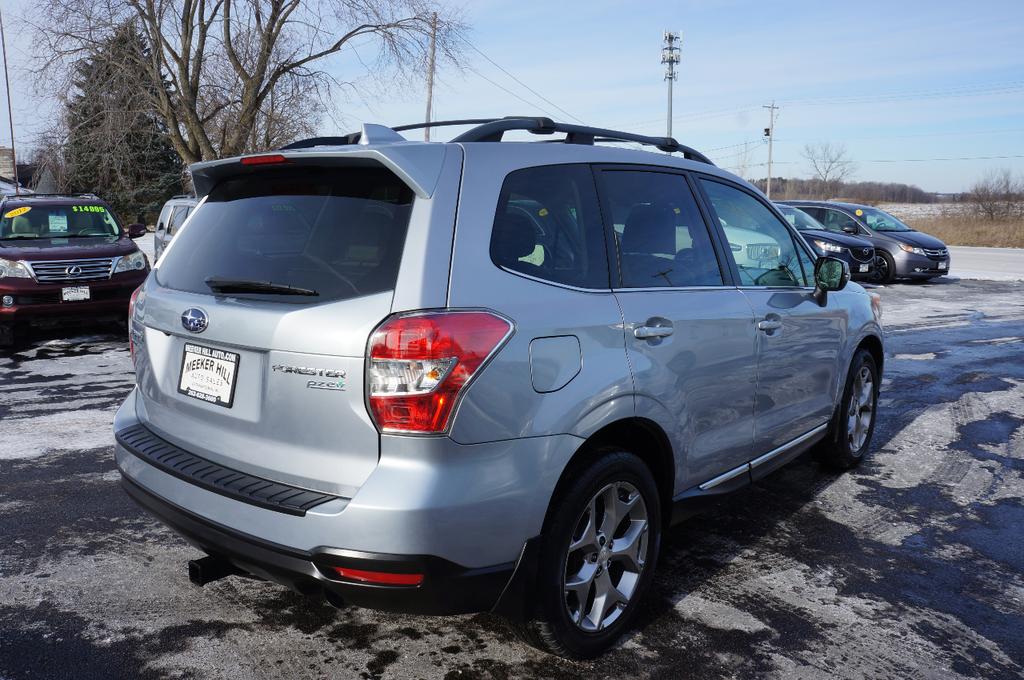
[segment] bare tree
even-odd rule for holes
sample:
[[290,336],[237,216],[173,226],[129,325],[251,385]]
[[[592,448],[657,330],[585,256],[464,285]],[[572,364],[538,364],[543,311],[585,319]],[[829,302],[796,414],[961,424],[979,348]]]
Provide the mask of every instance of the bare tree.
[[811,164],[812,173],[821,186],[822,197],[831,198],[835,196],[841,184],[855,173],[856,167],[853,161],[848,158],[846,147],[841,144],[833,144],[828,141],[805,145],[801,155]]
[[974,213],[990,221],[994,221],[1024,216],[1024,179],[1015,178],[1010,168],[990,170],[977,182],[973,185],[966,198],[972,207]]
[[152,87],[140,88],[140,93],[153,92],[152,107],[164,120],[177,154],[187,163],[266,148],[295,133],[304,133],[316,126],[308,116],[318,117],[335,89],[354,86],[330,73],[326,59],[356,45],[376,48],[375,60],[359,63],[369,75],[386,71],[401,74],[412,68],[420,71],[431,35],[433,13],[437,13],[437,50],[444,59],[456,60],[462,26],[455,14],[433,0],[42,0],[24,20],[33,30],[39,72],[48,77],[48,85],[67,77],[69,64],[95,51],[117,26],[133,21],[147,40],[148,58],[119,65]]

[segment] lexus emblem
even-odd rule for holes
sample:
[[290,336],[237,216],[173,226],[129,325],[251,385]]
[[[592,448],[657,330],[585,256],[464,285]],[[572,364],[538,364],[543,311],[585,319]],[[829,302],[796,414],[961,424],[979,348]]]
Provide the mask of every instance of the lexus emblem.
[[81,275],[83,270],[81,266],[77,265],[73,265],[66,268],[65,271],[66,275],[70,277],[76,277]]
[[187,330],[193,333],[200,333],[206,330],[208,323],[208,315],[203,309],[192,307],[185,310],[181,316],[181,324]]

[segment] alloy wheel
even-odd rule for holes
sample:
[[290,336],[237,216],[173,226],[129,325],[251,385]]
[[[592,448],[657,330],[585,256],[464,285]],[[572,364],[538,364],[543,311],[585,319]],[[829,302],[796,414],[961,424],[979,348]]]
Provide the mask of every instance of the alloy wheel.
[[889,270],[889,264],[885,257],[876,254],[874,261],[875,278],[880,281],[884,281],[888,278]]
[[859,453],[866,441],[871,427],[874,411],[874,403],[875,395],[873,377],[871,371],[868,366],[862,365],[859,370],[854,382],[851,393],[847,413],[848,420],[847,433],[849,448],[852,453]]
[[644,566],[647,549],[649,524],[646,504],[638,489],[631,483],[621,481],[607,484],[592,497],[577,519],[565,557],[564,588],[565,606],[571,621],[584,632],[598,632],[613,624],[624,612],[636,591]]

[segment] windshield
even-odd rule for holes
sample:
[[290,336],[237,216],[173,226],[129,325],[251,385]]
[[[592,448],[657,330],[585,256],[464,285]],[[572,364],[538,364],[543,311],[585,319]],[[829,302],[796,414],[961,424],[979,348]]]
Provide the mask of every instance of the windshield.
[[805,212],[799,209],[787,206],[778,206],[783,215],[790,224],[799,230],[826,230],[826,227],[813,218]]
[[891,215],[878,209],[872,208],[864,208],[856,210],[857,216],[872,230],[880,232],[893,232],[914,231],[910,227]]
[[392,173],[382,168],[342,168],[279,169],[222,181],[196,210],[165,252],[155,275],[160,283],[169,288],[191,292],[254,296],[297,304],[353,298],[394,289],[413,201],[413,192]]
[[119,237],[121,232],[118,223],[105,206],[94,204],[69,204],[51,205],[26,205],[18,207],[6,207],[0,222],[0,239],[29,239],[95,237]]

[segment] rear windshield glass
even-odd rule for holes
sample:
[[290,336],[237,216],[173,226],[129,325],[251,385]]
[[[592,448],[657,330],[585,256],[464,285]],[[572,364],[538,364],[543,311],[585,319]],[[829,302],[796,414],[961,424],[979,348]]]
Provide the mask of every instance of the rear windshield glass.
[[[204,204],[195,211],[187,227],[178,234],[156,272],[159,284],[173,289],[209,294],[222,281],[237,282],[227,294],[271,299],[291,303],[311,303],[351,298],[394,289],[413,200],[412,191],[390,172],[382,168],[280,169],[226,180],[215,187]],[[271,294],[257,290],[256,284],[250,293],[238,281],[304,290],[304,295]]]
[[0,222],[0,239],[30,239],[96,237],[116,237],[120,235],[120,229],[113,216],[104,205],[84,204],[30,205],[17,207],[5,206]]

